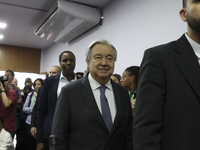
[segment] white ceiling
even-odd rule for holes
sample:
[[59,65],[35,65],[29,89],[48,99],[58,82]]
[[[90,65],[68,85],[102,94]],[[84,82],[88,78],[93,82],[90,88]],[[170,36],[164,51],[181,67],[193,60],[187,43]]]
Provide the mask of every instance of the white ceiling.
[[[34,28],[36,25],[54,4],[57,0],[0,0],[0,22],[4,22],[7,23],[7,27],[4,29],[0,29],[0,34],[3,34],[4,38],[0,40],[0,44],[17,46],[24,47],[37,48],[42,49],[46,48],[52,44],[53,42],[45,40],[35,35],[34,34]],[[88,5],[99,8],[102,8],[107,4],[113,0],[71,0],[71,1],[80,3]]]

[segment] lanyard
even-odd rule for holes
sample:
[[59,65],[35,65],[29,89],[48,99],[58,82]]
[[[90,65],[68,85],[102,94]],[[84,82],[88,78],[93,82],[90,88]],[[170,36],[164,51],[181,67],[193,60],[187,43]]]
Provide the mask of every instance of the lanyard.
[[134,99],[134,92],[128,91],[130,99],[130,100]]

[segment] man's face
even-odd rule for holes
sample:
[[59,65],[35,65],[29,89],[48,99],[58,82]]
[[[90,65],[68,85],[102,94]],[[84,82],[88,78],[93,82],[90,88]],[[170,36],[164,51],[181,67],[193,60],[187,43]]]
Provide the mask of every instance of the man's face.
[[49,75],[50,78],[50,76],[54,76],[57,75],[59,72],[58,67],[51,67]]
[[25,86],[29,86],[32,87],[32,82],[27,82],[26,81]]
[[12,83],[13,78],[14,80],[14,75],[13,77],[10,71],[6,71],[8,72],[5,72],[5,77],[6,75],[9,79],[8,78],[8,83]]
[[17,86],[18,84],[18,82],[16,78],[14,78],[12,82],[12,84],[13,84]]
[[89,67],[91,76],[98,82],[101,84],[103,82],[108,82],[114,70],[114,53],[112,47],[110,45],[102,44],[96,44],[92,49],[91,57],[90,61],[87,62],[87,66]]
[[75,66],[75,60],[74,56],[70,53],[64,53],[61,58],[61,59],[60,65],[62,69],[64,75],[69,75],[73,74],[73,73]]
[[200,1],[194,0],[187,0],[186,11],[186,15],[188,24],[190,28],[200,34]]

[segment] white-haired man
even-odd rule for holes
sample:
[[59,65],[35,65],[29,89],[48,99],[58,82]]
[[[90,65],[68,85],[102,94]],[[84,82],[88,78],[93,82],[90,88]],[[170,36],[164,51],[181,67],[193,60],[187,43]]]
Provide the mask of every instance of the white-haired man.
[[114,69],[115,62],[117,58],[117,52],[115,48],[105,40],[98,40],[91,43],[86,53],[86,58],[87,66],[90,71],[86,76],[81,79],[69,84],[62,89],[56,108],[51,135],[56,135],[59,137],[58,148],[60,150],[75,150],[79,149],[96,150],[132,150],[132,124],[133,118],[129,96],[127,90],[110,79]]

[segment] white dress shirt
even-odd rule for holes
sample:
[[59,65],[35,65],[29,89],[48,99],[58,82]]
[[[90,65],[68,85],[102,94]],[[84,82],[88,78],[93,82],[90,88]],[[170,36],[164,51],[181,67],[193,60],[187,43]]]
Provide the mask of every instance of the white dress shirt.
[[200,65],[200,44],[199,44],[193,40],[185,33],[185,35],[188,41],[193,49],[195,54],[197,57],[199,63]]
[[58,86],[57,93],[57,97],[59,97],[62,87],[68,84],[69,83],[74,81],[77,80],[76,74],[73,80],[69,81],[63,76],[62,72],[61,72]]
[[[112,120],[113,123],[116,115],[116,106],[113,90],[110,80],[104,85],[107,87],[105,91],[105,95],[108,101],[108,102],[110,109]],[[89,73],[88,77],[89,83],[91,87],[94,97],[95,97],[96,103],[99,109],[100,113],[102,113],[101,105],[100,96],[100,91],[99,87],[101,86]]]
[[12,139],[11,134],[4,129],[3,127],[2,130],[0,132],[0,150],[14,150],[14,147]]

